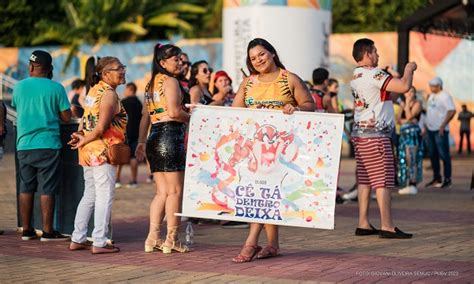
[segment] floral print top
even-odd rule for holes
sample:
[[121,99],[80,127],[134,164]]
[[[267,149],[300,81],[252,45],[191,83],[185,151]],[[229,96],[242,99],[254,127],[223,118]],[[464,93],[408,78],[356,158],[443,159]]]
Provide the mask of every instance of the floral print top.
[[[115,115],[108,129],[105,130],[101,138],[90,142],[79,149],[79,164],[83,166],[99,166],[108,162],[107,153],[108,146],[125,142],[125,134],[128,117],[124,108],[119,100],[117,100],[120,105],[120,109],[119,113]],[[112,90],[115,92],[107,83],[101,81],[92,87],[86,97],[85,102],[84,113],[82,118],[84,135],[87,136],[96,126],[99,120],[99,107],[103,96],[108,90]]]

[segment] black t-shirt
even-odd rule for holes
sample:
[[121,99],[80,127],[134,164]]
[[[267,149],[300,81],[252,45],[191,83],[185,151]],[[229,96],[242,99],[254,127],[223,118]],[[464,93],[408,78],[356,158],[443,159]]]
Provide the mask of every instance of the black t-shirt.
[[80,95],[75,93],[71,100],[71,105],[75,106],[77,109],[78,113],[78,117],[81,118],[82,118],[84,111],[84,110],[81,105],[80,106],[79,99]]
[[126,129],[127,137],[128,141],[133,141],[138,140],[139,132],[139,126],[142,114],[141,115],[142,109],[142,104],[138,98],[136,96],[132,97],[127,97],[122,100],[122,104],[128,116],[128,120]]

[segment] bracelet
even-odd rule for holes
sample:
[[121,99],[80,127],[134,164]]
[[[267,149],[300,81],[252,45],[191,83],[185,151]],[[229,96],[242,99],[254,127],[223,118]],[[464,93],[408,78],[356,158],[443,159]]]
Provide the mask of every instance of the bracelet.
[[138,144],[146,144],[146,142],[138,142]]
[[295,109],[297,111],[301,111],[300,107],[296,106]]

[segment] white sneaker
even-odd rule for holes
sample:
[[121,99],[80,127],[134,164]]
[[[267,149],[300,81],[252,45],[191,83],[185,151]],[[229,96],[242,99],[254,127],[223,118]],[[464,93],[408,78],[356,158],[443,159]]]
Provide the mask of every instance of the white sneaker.
[[358,190],[356,189],[352,191],[344,194],[342,195],[342,199],[346,200],[350,200],[354,199],[358,197]]
[[370,196],[372,200],[376,200],[377,198],[375,191],[374,193],[373,191],[370,195]]
[[152,183],[153,181],[153,176],[151,175],[147,177],[146,182],[147,183]]
[[408,186],[404,188],[399,190],[398,193],[402,195],[406,195],[410,194],[414,195],[418,193],[418,191],[416,187],[412,185],[411,185],[409,186]]
[[137,188],[138,187],[138,183],[136,182],[129,182],[131,183],[127,184],[127,188]]
[[122,184],[120,182],[116,182],[115,184],[115,188],[117,189],[122,187]]

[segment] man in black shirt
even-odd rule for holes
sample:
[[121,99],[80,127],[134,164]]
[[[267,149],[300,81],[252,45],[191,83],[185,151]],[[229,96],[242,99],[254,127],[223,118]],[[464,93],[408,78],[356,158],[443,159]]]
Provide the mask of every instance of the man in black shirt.
[[[135,157],[135,151],[138,143],[139,129],[140,119],[141,121],[142,104],[136,95],[137,87],[133,82],[127,84],[124,93],[124,99],[122,100],[122,104],[128,116],[128,121],[126,129],[127,143],[131,149],[131,157],[130,162],[131,174],[132,178],[127,187],[132,188],[137,187],[137,179],[138,163]],[[117,171],[116,188],[121,187],[120,178],[122,166],[119,166]]]
[[71,100],[71,110],[74,117],[78,118],[82,118],[84,111],[83,107],[82,106],[83,99],[81,95],[84,91],[85,85],[85,81],[84,81],[80,79],[75,79],[71,84],[71,86],[73,94]]

